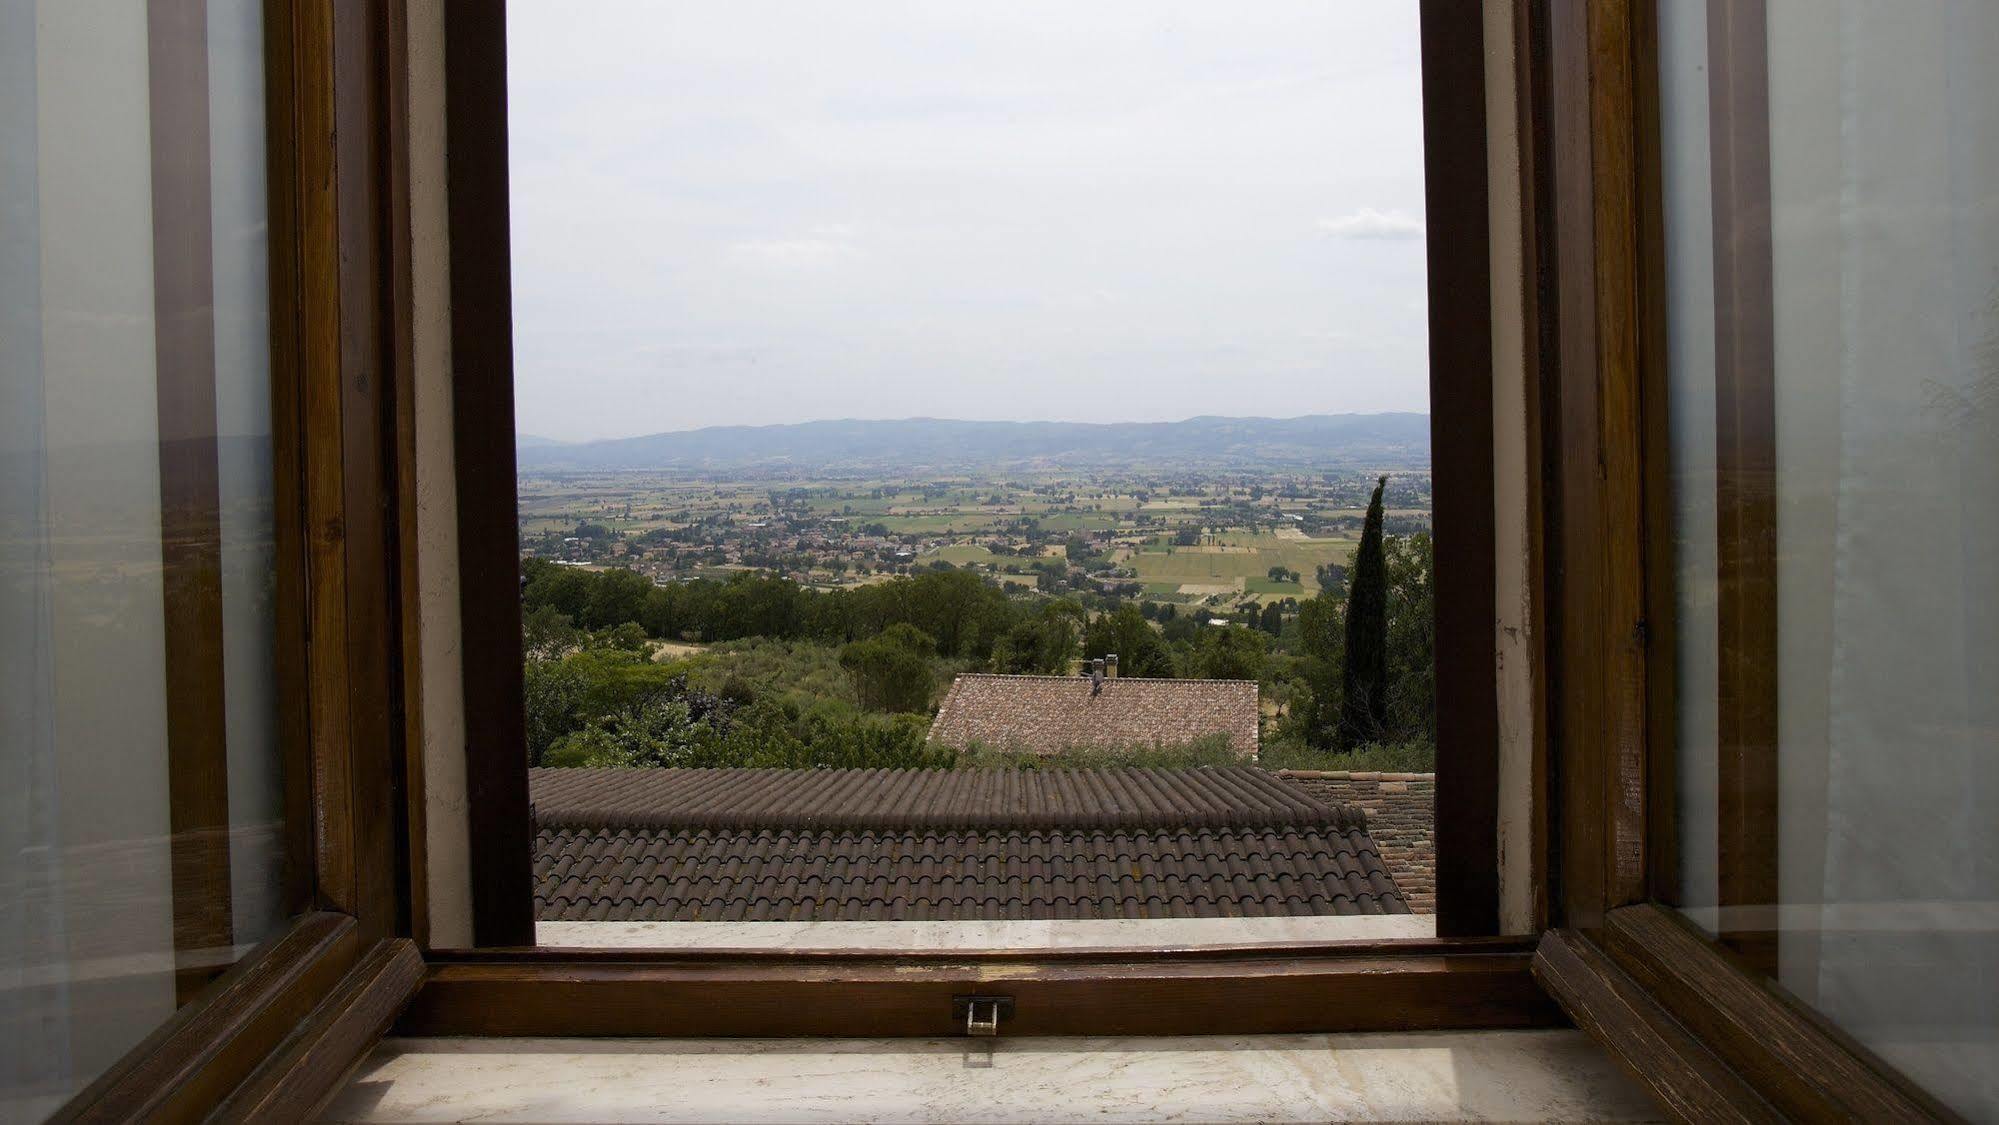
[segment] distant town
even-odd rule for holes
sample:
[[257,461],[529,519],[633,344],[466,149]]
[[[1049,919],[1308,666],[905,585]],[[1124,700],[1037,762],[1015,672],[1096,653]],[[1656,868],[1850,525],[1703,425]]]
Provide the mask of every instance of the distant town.
[[1002,747],[940,744],[930,726],[951,686],[966,674],[1252,681],[1251,725],[1220,747],[1221,729],[1189,720],[1138,733],[1111,725],[1068,727],[1061,746],[1019,724],[975,725],[973,742],[1034,742],[1038,761],[1057,751],[1088,761],[1228,761],[1242,755],[1305,766],[1426,768],[1434,755],[1431,506],[1427,419],[1405,415],[1199,420],[1153,425],[1012,424],[911,420],[705,430],[576,446],[523,442],[518,485],[530,758],[533,765],[935,765]]
[[[643,472],[524,471],[520,479],[521,543],[526,555],[569,565],[629,568],[659,583],[705,578],[724,580],[744,570],[782,575],[802,585],[830,589],[945,568],[973,571],[1022,595],[1071,596],[1206,609],[1221,617],[1247,616],[1275,603],[1295,603],[1338,581],[1359,538],[1374,478],[1363,472],[1138,474],[1102,472],[940,476],[921,480],[854,479],[777,482]],[[1404,536],[1430,529],[1429,473],[1402,470],[1389,476],[1384,521],[1387,534]]]

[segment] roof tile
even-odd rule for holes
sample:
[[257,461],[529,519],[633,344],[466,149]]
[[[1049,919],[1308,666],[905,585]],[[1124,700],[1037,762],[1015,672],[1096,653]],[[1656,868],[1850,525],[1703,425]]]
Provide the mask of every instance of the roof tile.
[[1049,753],[1076,746],[1176,745],[1214,734],[1225,735],[1235,752],[1252,758],[1258,750],[1258,686],[1255,681],[1126,678],[1105,679],[1100,693],[1086,677],[1009,675],[966,673],[956,676],[931,727],[929,740],[962,749],[974,743],[996,748]]

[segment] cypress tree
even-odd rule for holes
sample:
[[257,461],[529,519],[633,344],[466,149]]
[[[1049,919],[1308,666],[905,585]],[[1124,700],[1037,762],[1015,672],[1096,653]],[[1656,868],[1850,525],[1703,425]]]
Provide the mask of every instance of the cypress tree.
[[1380,739],[1387,723],[1387,689],[1386,573],[1383,540],[1383,494],[1386,476],[1379,478],[1368,507],[1363,532],[1349,580],[1338,745],[1346,751]]

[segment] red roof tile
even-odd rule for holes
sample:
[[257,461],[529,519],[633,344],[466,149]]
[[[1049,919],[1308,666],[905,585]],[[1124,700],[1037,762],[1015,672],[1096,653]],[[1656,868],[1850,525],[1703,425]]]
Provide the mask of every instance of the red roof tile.
[[967,673],[956,677],[931,727],[929,739],[963,749],[974,742],[1001,749],[1017,748],[1046,753],[1074,746],[1174,745],[1215,734],[1225,735],[1236,752],[1252,757],[1258,749],[1258,685],[1255,681],[1116,678],[1103,681],[1101,692],[1093,694],[1091,679],[1079,676],[1022,676]]
[[1357,808],[1322,804],[1257,769],[1028,771],[533,770],[530,779],[537,820],[536,903],[543,920],[920,920],[1215,917],[1407,913],[1408,907],[1385,869]]

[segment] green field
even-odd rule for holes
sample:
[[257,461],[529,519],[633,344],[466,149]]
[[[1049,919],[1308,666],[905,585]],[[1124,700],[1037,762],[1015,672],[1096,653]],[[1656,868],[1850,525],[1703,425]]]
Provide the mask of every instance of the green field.
[[[1128,563],[1150,590],[1181,585],[1206,587],[1230,584],[1240,579],[1242,591],[1261,600],[1312,596],[1318,589],[1315,574],[1318,565],[1346,562],[1356,545],[1351,539],[1311,540],[1279,537],[1271,533],[1241,533],[1220,536],[1216,543],[1193,547],[1166,547],[1153,544],[1133,555]],[[1274,582],[1268,576],[1269,570],[1277,565],[1299,572],[1302,582]]]

